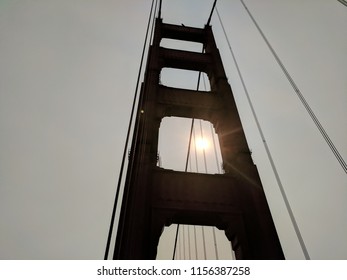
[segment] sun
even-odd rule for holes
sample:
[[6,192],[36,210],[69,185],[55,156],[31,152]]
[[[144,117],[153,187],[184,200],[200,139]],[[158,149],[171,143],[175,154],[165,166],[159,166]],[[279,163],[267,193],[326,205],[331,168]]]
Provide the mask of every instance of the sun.
[[196,141],[196,147],[201,150],[204,150],[208,148],[209,144],[207,139],[203,138],[197,138]]

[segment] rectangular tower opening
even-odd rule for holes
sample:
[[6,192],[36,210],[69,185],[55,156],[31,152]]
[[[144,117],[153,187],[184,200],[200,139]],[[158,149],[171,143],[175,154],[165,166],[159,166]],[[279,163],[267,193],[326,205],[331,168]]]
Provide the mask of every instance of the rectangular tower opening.
[[202,51],[203,44],[201,43],[194,42],[188,41],[178,40],[166,38],[163,38],[160,43],[160,46],[163,47],[171,49],[175,49],[189,51],[201,53]]
[[[197,90],[197,85],[199,73],[198,71],[186,70],[182,69],[170,68],[163,68],[160,75],[160,83],[165,86],[193,90]],[[210,91],[211,89],[209,79],[206,73],[202,72],[199,85],[199,91]]]
[[[175,117],[165,117],[162,121],[159,132],[159,137],[158,152],[159,158],[158,165],[163,168],[178,171],[185,171],[187,160],[188,151],[191,128],[192,123],[192,119]],[[215,174],[219,174],[223,173],[222,166],[222,160],[218,137],[211,123],[200,119],[195,119],[194,121],[188,160],[187,171],[195,173]]]
[[[232,260],[236,259],[231,246],[231,243],[227,238],[224,231],[211,226],[191,225],[181,224],[179,226],[178,235],[175,253],[175,260],[205,260],[203,259],[212,260]],[[172,259],[174,251],[177,227],[177,224],[172,224],[171,226],[165,227],[158,244],[157,260],[168,260]]]

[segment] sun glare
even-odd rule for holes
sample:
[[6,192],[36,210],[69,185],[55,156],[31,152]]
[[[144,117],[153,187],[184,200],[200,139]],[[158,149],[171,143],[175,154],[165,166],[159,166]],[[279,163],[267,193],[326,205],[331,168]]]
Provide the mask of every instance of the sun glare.
[[197,138],[196,141],[196,147],[201,150],[207,149],[209,145],[209,144],[207,140],[208,139],[202,138]]

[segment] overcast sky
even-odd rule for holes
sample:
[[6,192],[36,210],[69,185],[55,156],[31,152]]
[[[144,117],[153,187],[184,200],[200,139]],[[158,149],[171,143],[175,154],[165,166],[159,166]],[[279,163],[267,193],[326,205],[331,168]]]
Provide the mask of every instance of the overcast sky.
[[[126,0],[0,0],[0,259],[103,259],[110,218],[142,48],[151,0]],[[347,259],[347,177],[304,109],[243,7],[239,0],[219,0],[217,5],[275,163],[311,259]],[[273,0],[244,0],[344,159],[347,160],[347,28],[347,8],[336,0],[277,1]],[[264,149],[224,36],[215,13],[211,22],[229,80],[232,86],[254,162],[258,168],[286,258],[299,260],[304,257]],[[163,0],[163,22],[203,27],[207,20],[213,1],[176,1]],[[170,153],[161,152],[163,164],[185,165],[170,158]],[[175,135],[184,135],[185,131],[175,130]]]

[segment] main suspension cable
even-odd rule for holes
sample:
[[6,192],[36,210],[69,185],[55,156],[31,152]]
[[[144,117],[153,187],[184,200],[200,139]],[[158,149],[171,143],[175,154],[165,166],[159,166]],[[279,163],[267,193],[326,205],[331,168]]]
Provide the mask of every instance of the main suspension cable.
[[[279,65],[295,92],[297,96],[305,108],[307,112],[315,124],[317,128],[321,134],[336,158],[345,172],[347,174],[347,165],[343,158],[330,138],[318,119],[298,87],[284,65],[271,45],[261,29],[251,13],[248,8],[245,4],[243,0],[240,0],[251,19],[254,24],[273,55],[276,61]],[[339,1],[343,4],[345,3]]]
[[340,3],[346,6],[347,6],[347,1],[343,0],[338,0]]
[[122,160],[120,170],[114,202],[111,217],[107,241],[104,256],[104,260],[108,259],[109,250],[111,242],[112,235],[114,224],[115,217],[118,201],[121,185],[124,167],[129,141],[130,134],[133,122],[133,119],[138,92],[138,88],[143,64],[144,57],[147,41],[150,25],[153,9],[154,4],[154,0],[152,0],[151,8],[150,10],[147,27],[142,53],[137,79],[135,91],[130,116],[127,133],[124,147],[123,152]]
[[209,18],[208,19],[206,26],[207,24],[207,26],[210,25],[211,19],[217,2],[217,0],[215,0],[212,7]]
[[223,23],[219,13],[218,8],[216,8],[217,15],[227,42],[230,51],[236,68],[239,76],[251,110],[253,116],[255,120],[258,131],[261,137],[269,160],[274,174],[282,196],[292,223],[301,247],[306,259],[310,259],[310,257],[303,239],[295,218],[285,191],[280,178],[269,148],[264,135],[257,116],[249,94],[242,75],[237,61],[235,55],[233,51]]

